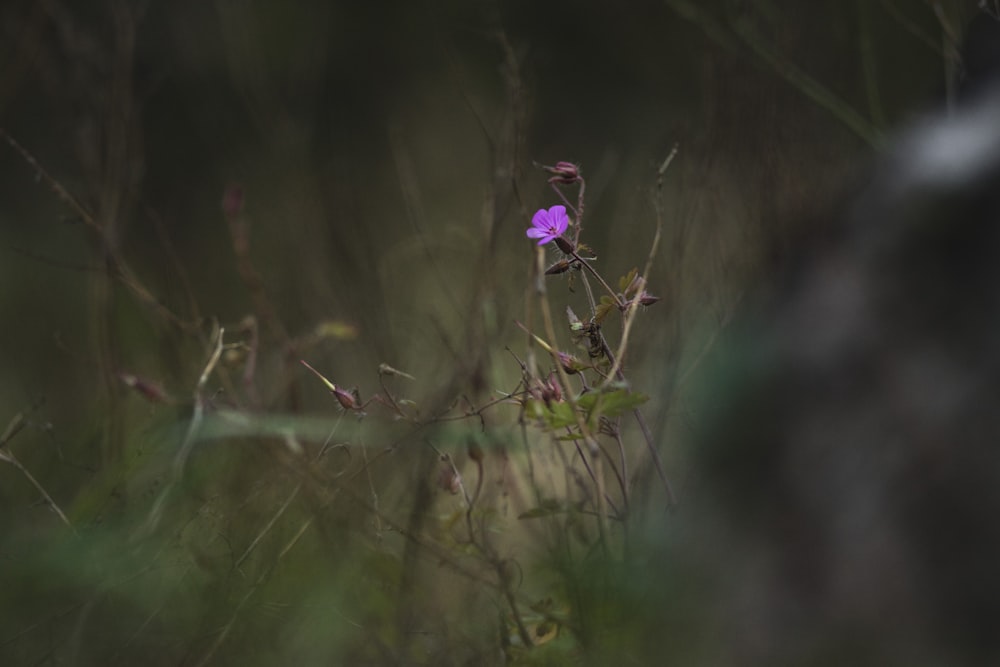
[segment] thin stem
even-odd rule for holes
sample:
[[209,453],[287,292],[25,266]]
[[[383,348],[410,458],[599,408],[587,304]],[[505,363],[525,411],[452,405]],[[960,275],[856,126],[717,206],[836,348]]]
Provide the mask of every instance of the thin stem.
[[77,532],[63,511],[45,489],[9,450],[0,450],[0,460],[8,463],[18,470],[40,494],[48,505],[50,506],[60,519],[75,536],[79,536]]
[[[584,466],[592,480],[597,485],[598,481],[594,471],[588,460],[577,439],[573,439],[574,446],[582,461]],[[618,509],[609,495],[605,492],[605,499],[617,517],[621,518],[622,514]],[[616,476],[621,481],[616,468],[612,465],[612,469]],[[572,430],[566,426],[566,432],[572,436]],[[598,449],[607,456],[605,452],[598,445]]]
[[570,255],[590,272],[601,284],[619,307],[623,305],[617,294],[596,270],[574,250]]
[[246,559],[249,557],[261,541],[271,530],[298,495],[302,487],[301,481],[293,489],[286,499],[258,533],[234,564],[233,568],[238,570]]
[[944,51],[941,46],[934,38],[930,36],[916,23],[903,14],[895,5],[894,0],[881,0],[881,4],[886,12],[905,30],[939,56],[944,56]]
[[877,148],[884,144],[884,138],[879,130],[844,100],[779,53],[762,38],[753,25],[746,19],[734,19],[729,26],[725,26],[693,0],[665,0],[666,4],[679,15],[697,25],[711,39],[721,46],[736,52],[740,51],[731,33],[758,58],[797,90],[833,116],[869,144]]
[[555,182],[551,182],[551,187],[557,194],[563,203],[574,215],[577,232],[576,236],[579,237],[579,228],[580,214],[578,208],[571,203]]
[[[600,532],[602,546],[606,552],[608,548],[607,537],[607,519],[604,506],[605,500],[605,491],[598,446],[584,420],[571,388],[567,374],[554,347],[550,351],[558,375],[564,390],[564,397],[569,404],[576,419],[578,428],[588,447],[588,452],[593,460],[595,482],[597,486],[597,512],[599,516],[598,524]],[[545,332],[551,341],[556,341],[555,329],[544,281],[540,281],[537,285]],[[536,247],[536,269],[539,275],[544,275],[544,250],[540,247]]]
[[582,229],[582,222],[584,211],[584,201],[586,184],[584,178],[580,175],[579,180],[577,214],[577,224],[574,239],[574,245],[578,244]]
[[50,175],[33,155],[1,127],[0,136],[34,170],[38,179],[45,182],[58,199],[70,207],[83,223],[96,234],[102,246],[102,250],[106,252],[110,264],[109,275],[118,280],[128,288],[139,301],[181,330],[188,332],[197,330],[197,324],[183,320],[160,302],[141,282],[110,242],[107,231],[98,222],[93,214],[56,179]]
[[619,458],[621,469],[620,473],[616,470],[616,474],[618,477],[623,499],[623,502],[626,513],[629,511],[630,504],[628,486],[627,482],[628,478],[628,463],[624,445],[618,425],[616,424],[613,436],[618,447]]
[[173,462],[173,479],[171,483],[165,486],[151,508],[145,524],[145,531],[151,534],[158,524],[163,512],[167,500],[174,486],[180,482],[183,477],[185,464],[193,448],[204,419],[205,398],[203,392],[209,378],[219,361],[224,347],[223,343],[225,331],[224,327],[218,327],[215,345],[205,366],[202,371],[193,394],[194,407],[191,419],[181,445]]
[[[619,345],[617,355],[609,356],[612,366],[602,386],[606,387],[615,378],[624,379],[621,370],[621,365],[627,349],[631,331],[633,325],[638,311],[639,301],[643,294],[646,282],[645,277],[639,278],[639,284],[634,296],[629,304],[625,314],[625,320]],[[660,235],[657,232],[657,241]]]
[[[651,455],[659,477],[667,495],[668,505],[672,507],[676,505],[676,498],[671,484],[666,474],[664,466],[652,434],[640,410],[636,407],[632,412],[636,421],[639,426]],[[605,341],[603,344],[605,354],[614,365],[614,355]],[[627,381],[620,368],[617,372],[617,378],[621,381]]]

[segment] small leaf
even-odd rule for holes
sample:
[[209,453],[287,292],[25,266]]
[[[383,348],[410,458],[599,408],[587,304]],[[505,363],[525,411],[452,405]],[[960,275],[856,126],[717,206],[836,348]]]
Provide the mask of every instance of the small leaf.
[[[578,405],[588,412],[588,422],[593,417],[616,417],[625,412],[633,410],[647,401],[649,397],[644,394],[631,392],[626,389],[618,389],[609,392],[597,393],[593,392],[585,394],[578,399]],[[595,415],[591,414],[595,409],[599,410],[599,414]]]
[[592,261],[597,260],[597,256],[594,250],[586,244],[580,243],[577,247],[576,251],[579,256],[583,259],[588,261]]
[[618,284],[620,292],[626,292],[632,283],[635,278],[637,274],[637,268],[632,268],[628,273],[620,278]]
[[640,393],[631,392],[620,383],[613,383],[602,392],[587,392],[578,397],[577,404],[582,408],[591,412],[599,403],[603,416],[616,416],[609,414],[609,410],[619,412],[636,407],[648,400],[648,396]]
[[543,419],[546,415],[546,408],[543,401],[535,399],[529,399],[524,402],[525,411],[528,416],[534,419]]
[[594,322],[599,325],[601,325],[608,314],[615,307],[612,301],[604,302],[602,298],[602,303],[595,308]]
[[569,403],[564,402],[560,403],[553,403],[548,409],[548,413],[544,418],[548,425],[552,428],[561,428],[576,424],[576,418],[572,408]]

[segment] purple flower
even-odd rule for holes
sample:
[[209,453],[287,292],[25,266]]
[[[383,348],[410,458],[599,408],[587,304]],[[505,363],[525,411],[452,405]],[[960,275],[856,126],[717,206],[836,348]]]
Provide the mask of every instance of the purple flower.
[[529,238],[538,239],[538,245],[543,245],[562,236],[568,226],[568,219],[565,206],[561,205],[556,205],[547,210],[539,209],[532,218],[532,228],[528,229],[526,234]]

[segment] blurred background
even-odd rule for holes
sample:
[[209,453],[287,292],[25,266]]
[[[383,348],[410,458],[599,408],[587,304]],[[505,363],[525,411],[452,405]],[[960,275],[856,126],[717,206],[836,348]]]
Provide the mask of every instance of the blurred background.
[[[676,144],[679,152],[661,180],[663,234],[647,288],[663,300],[639,315],[626,366],[632,386],[652,397],[643,410],[677,495],[683,500],[687,468],[683,447],[696,417],[686,383],[739,307],[806,238],[828,225],[894,129],[930,110],[947,109],[966,74],[958,44],[980,9],[973,0],[838,1],[567,3],[490,2],[382,3],[256,0],[201,2],[14,0],[0,6],[0,426],[7,426],[0,469],[0,655],[4,664],[463,664],[606,662],[613,656],[638,665],[672,651],[683,662],[686,627],[658,627],[664,599],[641,599],[642,584],[627,558],[604,569],[562,545],[572,520],[523,527],[539,486],[525,483],[522,440],[541,449],[548,439],[519,427],[517,406],[503,405],[467,420],[408,422],[375,403],[363,421],[344,411],[300,358],[339,386],[410,400],[423,417],[467,412],[517,387],[528,338],[513,322],[529,320],[533,247],[523,234],[534,211],[560,202],[539,165],[578,163],[587,182],[583,237],[609,282],[645,263],[656,228],[657,170]],[[472,481],[479,462],[469,443],[485,450],[484,520],[502,542],[485,549],[454,537],[454,521],[464,513],[438,477],[442,452]],[[666,530],[665,493],[644,446],[631,429],[634,532]],[[588,309],[581,293],[559,276],[547,279],[556,312]],[[512,605],[535,617],[539,648],[529,651],[510,620]],[[410,376],[378,373],[384,363]]]

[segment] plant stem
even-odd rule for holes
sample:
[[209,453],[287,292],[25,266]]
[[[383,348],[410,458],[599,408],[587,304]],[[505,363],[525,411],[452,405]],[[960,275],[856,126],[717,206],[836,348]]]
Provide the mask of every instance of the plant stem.
[[584,259],[574,250],[570,255],[583,266],[597,279],[619,307],[623,305],[617,294],[608,284],[598,272]]

